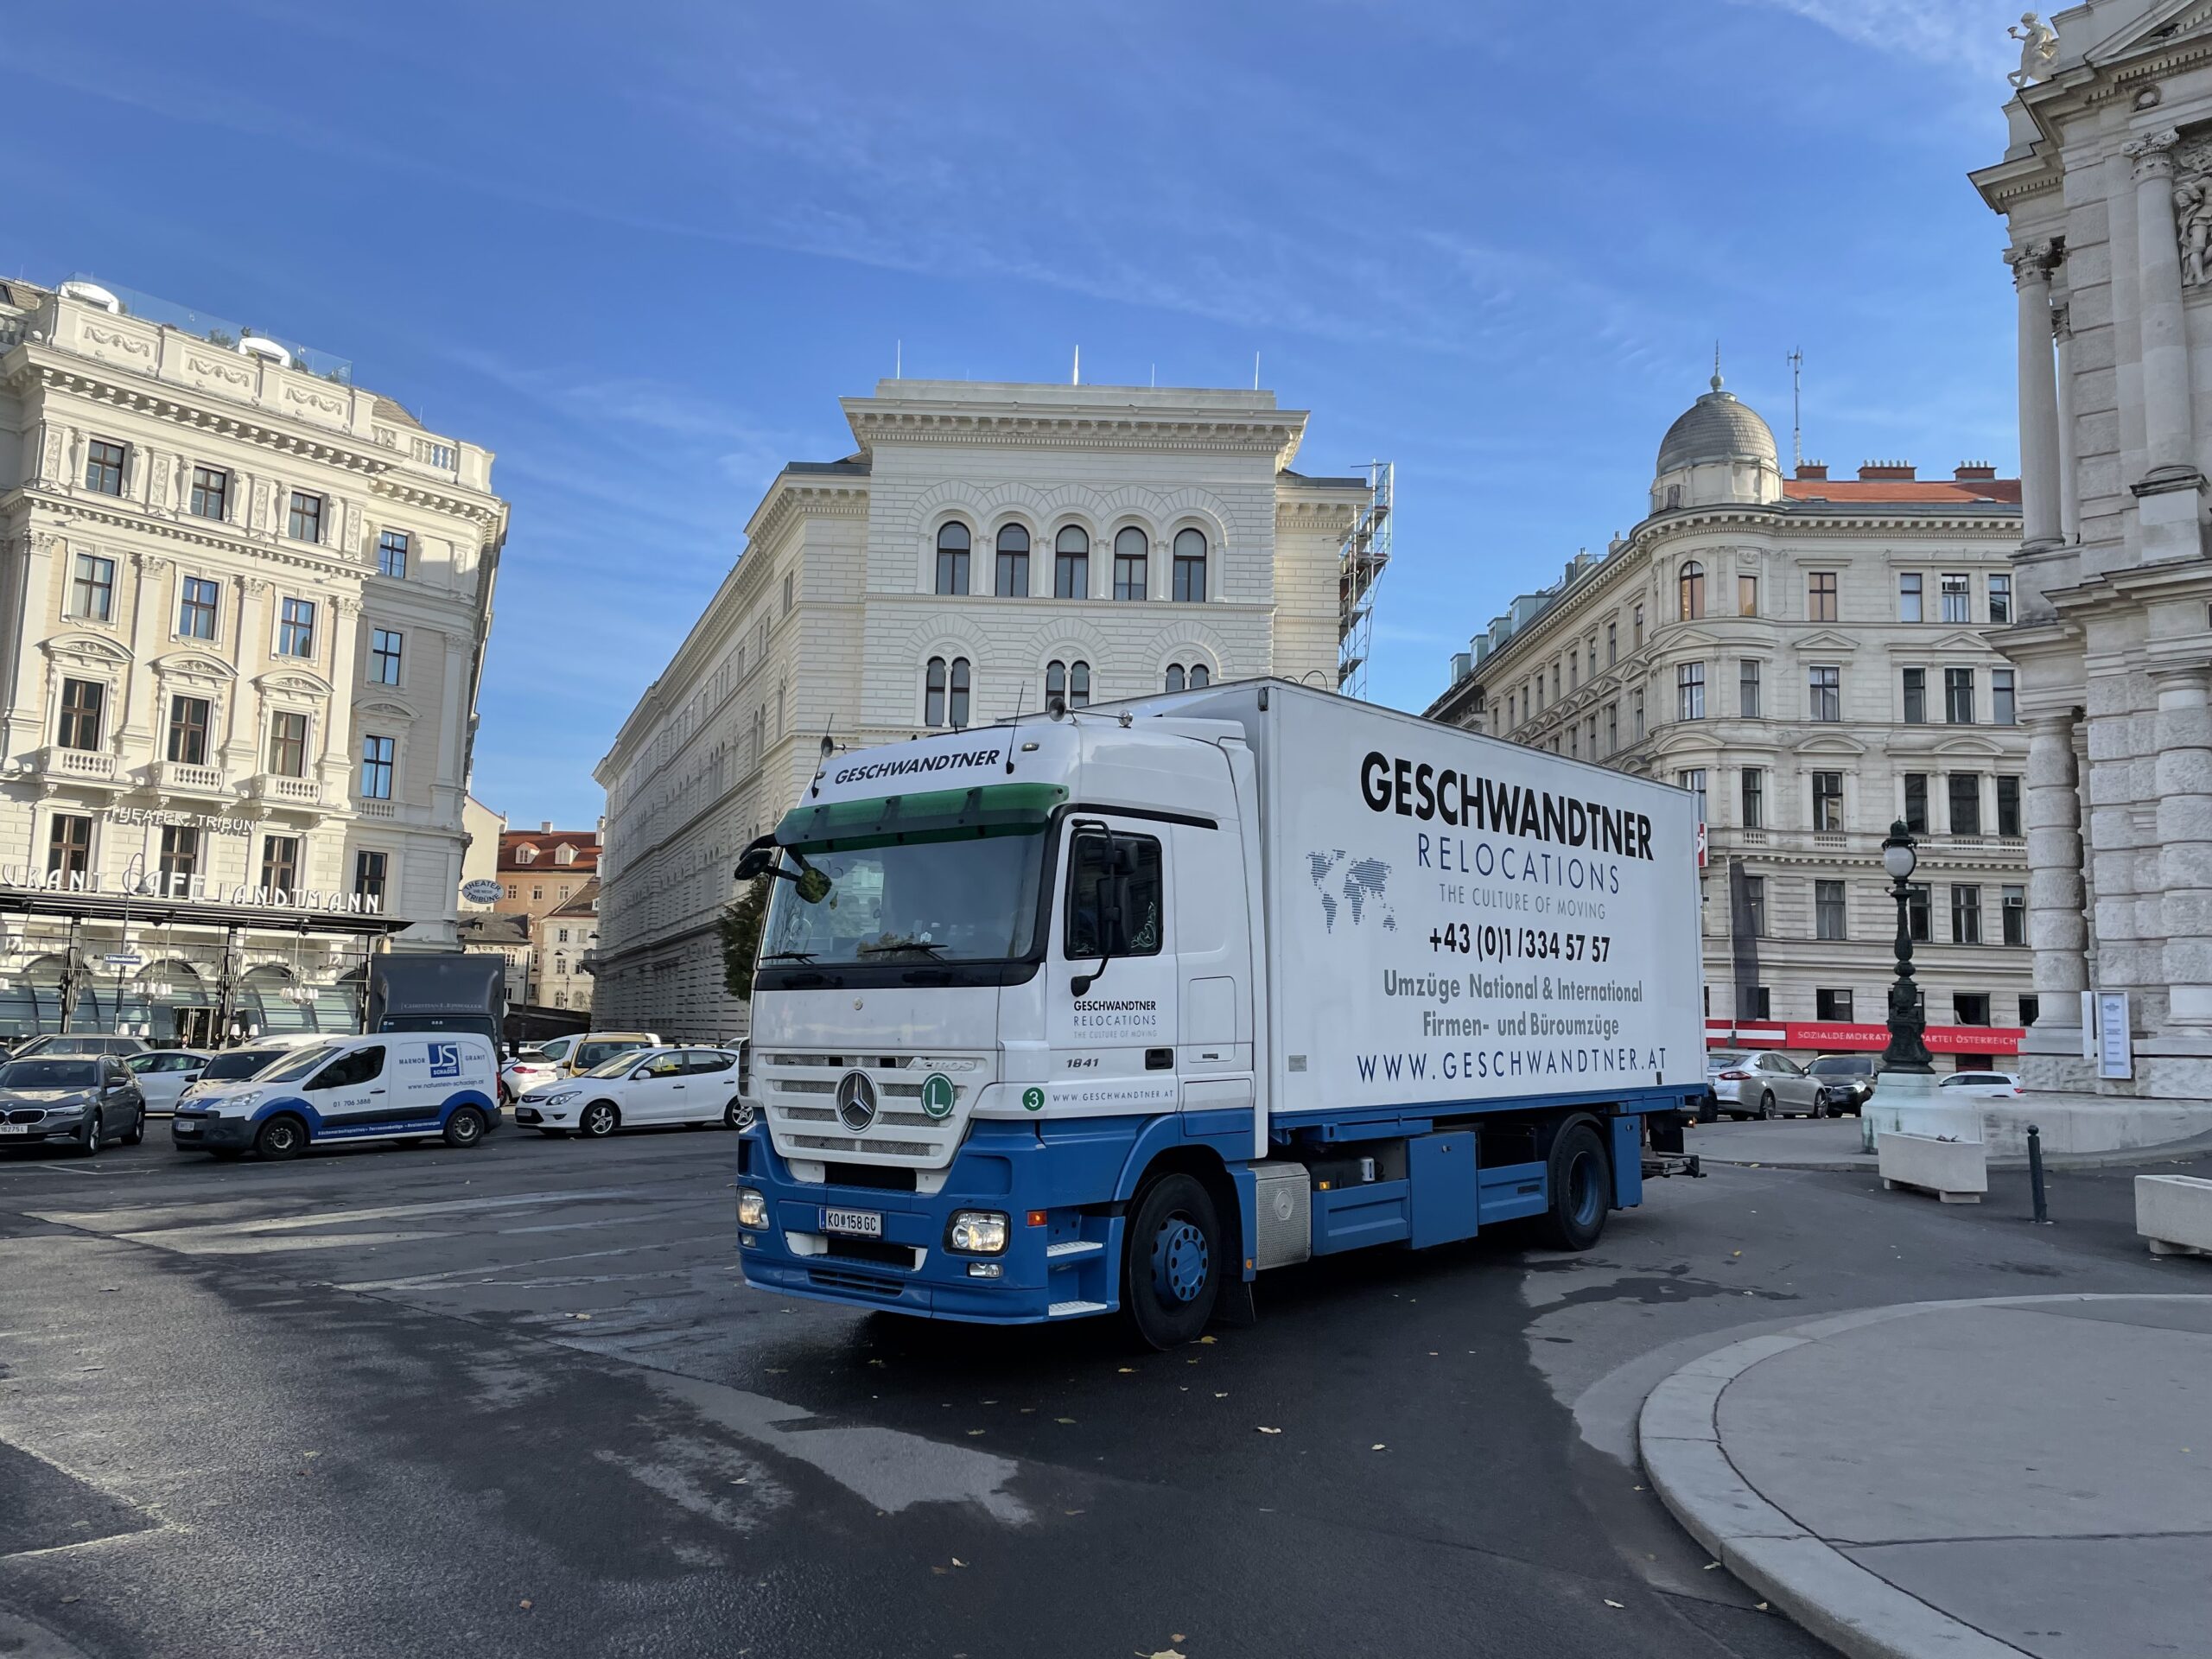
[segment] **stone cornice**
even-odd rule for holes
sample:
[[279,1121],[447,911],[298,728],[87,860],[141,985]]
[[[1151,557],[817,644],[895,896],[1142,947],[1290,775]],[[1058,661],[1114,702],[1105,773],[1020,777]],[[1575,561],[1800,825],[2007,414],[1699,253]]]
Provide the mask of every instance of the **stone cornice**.
[[861,518],[868,512],[870,489],[866,482],[809,483],[799,475],[779,474],[745,527],[748,554],[777,539],[796,518]]
[[965,446],[1165,451],[1272,456],[1277,471],[1289,463],[1302,438],[1307,414],[1302,410],[1255,411],[1203,419],[1156,415],[1141,410],[1058,412],[985,404],[936,410],[876,408],[870,398],[841,400],[855,438],[865,450],[880,442],[955,444]]
[[1274,524],[1278,531],[1307,532],[1324,531],[1340,537],[1350,531],[1357,522],[1366,494],[1363,489],[1361,501],[1277,498]]
[[[158,537],[181,544],[201,546],[265,563],[286,565],[325,575],[361,579],[373,568],[368,559],[351,557],[333,550],[316,551],[283,539],[262,541],[235,534],[225,535],[206,527],[215,522],[184,517],[172,518],[131,509],[103,507],[84,496],[57,494],[33,484],[0,494],[0,514],[24,505],[43,513],[66,515],[70,521]],[[48,524],[48,533],[68,535],[70,526]]]

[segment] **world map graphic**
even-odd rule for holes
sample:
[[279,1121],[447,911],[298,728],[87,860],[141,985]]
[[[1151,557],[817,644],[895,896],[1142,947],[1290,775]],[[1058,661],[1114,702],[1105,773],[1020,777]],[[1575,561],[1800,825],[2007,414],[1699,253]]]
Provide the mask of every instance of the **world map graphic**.
[[1392,869],[1387,862],[1372,857],[1353,856],[1342,849],[1307,853],[1309,873],[1324,912],[1325,930],[1332,933],[1339,916],[1348,914],[1351,926],[1362,925],[1372,911],[1385,931],[1396,931],[1395,912],[1387,899],[1387,886]]

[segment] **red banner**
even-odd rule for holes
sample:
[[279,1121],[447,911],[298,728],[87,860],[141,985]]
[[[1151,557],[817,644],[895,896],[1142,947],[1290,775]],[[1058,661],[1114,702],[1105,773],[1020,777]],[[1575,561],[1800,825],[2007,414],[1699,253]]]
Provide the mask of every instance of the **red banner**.
[[[1827,1052],[1878,1052],[1887,1047],[1889,1034],[1885,1026],[1853,1023],[1776,1021],[1730,1021],[1708,1020],[1706,1024],[1708,1048],[1734,1046]],[[2025,1033],[2024,1028],[1929,1026],[1923,1033],[1927,1046],[1934,1053],[2016,1055]]]

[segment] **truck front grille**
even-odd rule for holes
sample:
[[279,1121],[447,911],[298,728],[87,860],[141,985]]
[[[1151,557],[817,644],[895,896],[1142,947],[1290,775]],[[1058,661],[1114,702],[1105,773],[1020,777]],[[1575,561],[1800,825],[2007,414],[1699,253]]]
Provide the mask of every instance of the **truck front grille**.
[[[938,1170],[948,1166],[966,1131],[967,1120],[982,1089],[992,1080],[994,1064],[986,1057],[933,1052],[918,1055],[818,1054],[779,1052],[760,1055],[754,1071],[772,1141],[785,1157],[866,1165],[878,1163]],[[857,1070],[866,1074],[875,1089],[876,1115],[866,1128],[855,1133],[841,1121],[835,1099],[844,1074]],[[921,1109],[925,1079],[939,1071],[953,1084],[952,1110],[939,1119]]]

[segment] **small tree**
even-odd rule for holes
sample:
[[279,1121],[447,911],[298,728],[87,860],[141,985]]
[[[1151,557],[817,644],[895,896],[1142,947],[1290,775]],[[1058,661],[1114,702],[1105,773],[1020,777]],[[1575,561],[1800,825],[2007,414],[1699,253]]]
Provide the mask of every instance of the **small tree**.
[[734,996],[748,1000],[753,991],[755,963],[772,878],[764,875],[748,883],[722,911],[715,924],[722,952],[725,988]]

